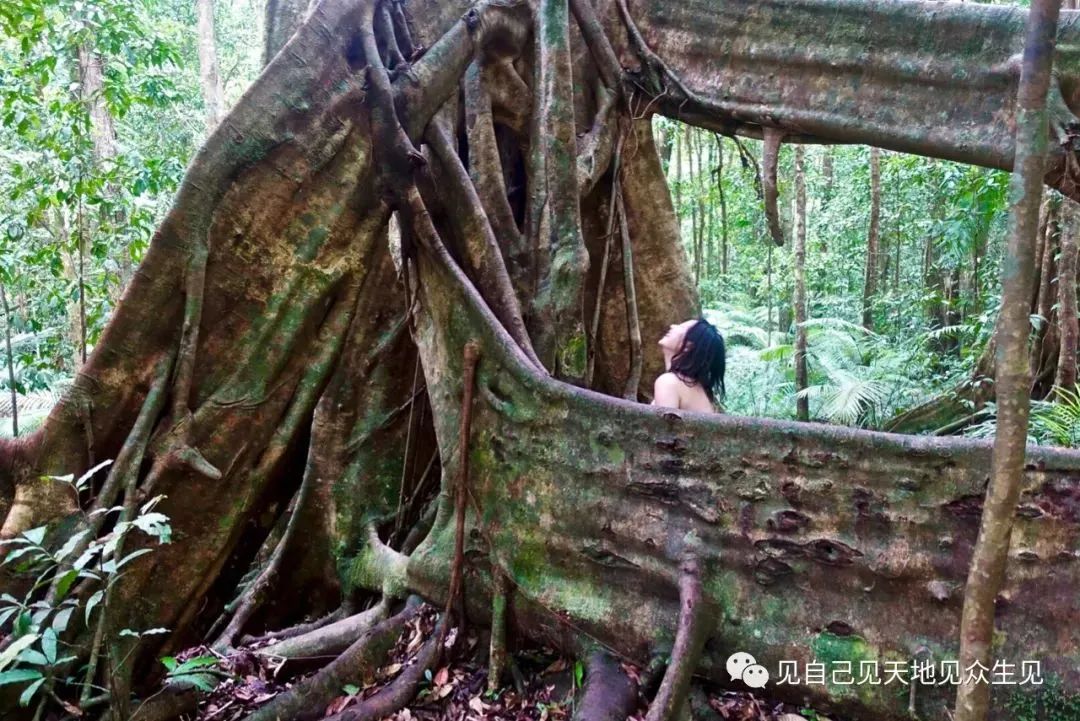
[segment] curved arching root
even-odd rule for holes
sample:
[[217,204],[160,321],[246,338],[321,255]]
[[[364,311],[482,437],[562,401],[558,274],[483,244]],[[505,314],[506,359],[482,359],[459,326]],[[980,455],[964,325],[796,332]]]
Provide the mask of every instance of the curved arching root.
[[706,638],[706,630],[711,620],[708,611],[710,607],[702,592],[701,567],[696,555],[688,555],[683,563],[680,581],[680,611],[676,635],[670,662],[647,714],[646,721],[676,721],[689,690],[692,675],[699,660]]
[[334,721],[375,721],[391,715],[403,708],[414,699],[421,683],[426,675],[439,660],[443,646],[443,631],[446,622],[445,618],[438,625],[431,638],[425,643],[412,661],[393,682],[370,697],[338,714],[328,717]]
[[276,641],[258,649],[260,655],[282,657],[291,661],[298,661],[313,657],[325,657],[343,652],[364,633],[387,618],[388,604],[385,598],[366,611],[347,617],[312,630],[305,634]]

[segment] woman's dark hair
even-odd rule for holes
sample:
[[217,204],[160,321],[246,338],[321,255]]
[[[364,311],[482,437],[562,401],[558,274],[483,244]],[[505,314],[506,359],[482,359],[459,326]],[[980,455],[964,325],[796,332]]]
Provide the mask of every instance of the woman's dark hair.
[[704,318],[699,318],[686,333],[680,348],[671,361],[670,371],[685,379],[697,382],[705,391],[710,401],[715,402],[717,397],[722,398],[725,392],[724,379],[726,361],[724,340],[718,330]]

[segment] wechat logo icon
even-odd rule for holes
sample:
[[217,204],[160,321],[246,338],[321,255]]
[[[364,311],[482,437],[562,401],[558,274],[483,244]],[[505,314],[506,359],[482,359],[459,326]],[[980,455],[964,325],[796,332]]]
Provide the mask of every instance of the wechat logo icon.
[[769,679],[769,673],[763,666],[759,665],[751,654],[743,652],[736,652],[727,658],[726,668],[731,680],[742,680],[747,686],[757,689],[764,688]]

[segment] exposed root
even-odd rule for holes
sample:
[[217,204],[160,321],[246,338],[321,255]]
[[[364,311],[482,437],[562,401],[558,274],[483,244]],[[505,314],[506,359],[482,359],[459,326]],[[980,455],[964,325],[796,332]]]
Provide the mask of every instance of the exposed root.
[[416,616],[420,609],[419,605],[407,605],[404,610],[367,631],[330,664],[310,678],[292,688],[287,692],[276,697],[247,717],[247,721],[283,721],[292,720],[303,721],[320,717],[325,707],[340,691],[343,686],[360,681],[366,671],[373,669],[382,664],[397,640],[406,624]]
[[592,385],[595,369],[595,363],[604,292],[606,284],[614,232],[615,215],[617,211],[616,198],[619,193],[619,175],[621,160],[623,137],[620,133],[614,152],[614,157],[612,163],[612,184],[605,235],[605,242],[594,304],[594,308],[589,337],[586,376],[586,388]]
[[305,473],[300,488],[297,492],[294,507],[282,537],[265,567],[243,593],[238,607],[225,629],[211,645],[216,652],[223,653],[232,647],[234,641],[253,614],[265,600],[276,581],[281,568],[284,553],[295,533],[314,482],[313,478],[314,474]]
[[[584,381],[587,363],[583,300],[586,274],[589,260],[581,230],[576,164],[577,142],[573,104],[566,101],[573,93],[572,59],[570,50],[568,10],[565,0],[539,0],[534,15],[534,34],[546,40],[536,44],[531,135],[527,167],[528,206],[527,237],[535,250],[534,285],[531,334],[540,359],[559,378],[574,382]],[[551,162],[555,157],[565,158],[570,162]]]
[[506,664],[506,655],[507,608],[510,588],[509,580],[494,561],[492,567],[493,586],[490,641],[489,652],[489,665],[487,687],[489,693],[495,693],[500,687]]
[[622,69],[617,56],[596,14],[591,0],[570,0],[570,6],[592,57],[597,66],[606,86],[614,92],[618,93],[621,87],[622,79]]
[[375,721],[392,715],[404,707],[413,700],[425,675],[439,660],[443,646],[443,639],[447,623],[445,618],[440,622],[438,631],[428,640],[417,654],[412,663],[390,684],[362,702],[328,718],[334,721]]
[[762,173],[762,182],[766,217],[770,235],[777,246],[782,246],[784,242],[783,231],[781,226],[778,205],[777,169],[779,154],[779,149],[784,136],[783,132],[774,128],[765,127],[763,136]]
[[707,604],[703,596],[700,564],[695,555],[688,555],[682,565],[682,574],[680,580],[680,612],[675,640],[671,655],[671,659],[659,688],[647,713],[645,721],[676,721],[689,689],[692,674],[703,650],[708,622]]
[[323,627],[338,622],[350,615],[347,604],[343,604],[338,608],[322,617],[309,622],[292,626],[257,636],[240,636],[240,645],[257,645],[263,643],[270,643],[308,634]]
[[258,650],[259,655],[282,657],[291,660],[300,660],[313,657],[335,655],[342,652],[376,624],[386,620],[389,610],[389,605],[385,597],[374,606],[366,611],[347,617],[313,630],[305,634],[280,640]]
[[[465,254],[471,264],[479,286],[489,305],[515,341],[539,369],[543,367],[536,355],[526,330],[520,307],[498,244],[486,217],[481,201],[455,149],[449,133],[444,124],[435,119],[428,127],[426,138],[440,161],[449,182],[450,195],[457,207],[452,213],[463,227],[463,236],[466,240]],[[479,243],[473,244],[467,239],[477,239]]]
[[346,605],[342,605],[332,612],[318,619],[305,623],[298,624],[278,631],[266,633],[258,636],[247,635],[240,637],[240,646],[249,646],[295,638],[312,632],[350,616]]
[[585,686],[581,700],[577,707],[572,721],[622,721],[632,714],[637,703],[638,689],[637,684],[623,670],[619,662],[604,650],[596,650],[586,660]]
[[505,256],[505,262],[520,303],[526,296],[525,273],[528,269],[529,251],[517,226],[509,201],[504,179],[504,172],[493,125],[492,104],[485,82],[488,71],[475,60],[467,70],[463,78],[465,121],[469,155],[469,174],[492,230]]

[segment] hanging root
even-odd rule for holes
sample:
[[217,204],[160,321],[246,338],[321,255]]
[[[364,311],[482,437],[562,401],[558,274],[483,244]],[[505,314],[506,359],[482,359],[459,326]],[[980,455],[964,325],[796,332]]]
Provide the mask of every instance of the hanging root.
[[626,674],[618,661],[605,651],[596,649],[586,661],[585,684],[581,701],[577,707],[572,721],[622,721],[632,714],[637,703],[638,688],[636,683]]
[[248,716],[246,721],[285,721],[290,720],[305,721],[320,717],[328,704],[340,693],[343,686],[361,681],[365,673],[378,667],[383,663],[407,624],[416,616],[420,608],[419,604],[408,604],[404,610],[367,631],[331,663],[313,676],[273,699]]
[[328,718],[334,721],[376,721],[393,715],[414,699],[426,673],[435,666],[441,656],[443,632],[446,627],[446,618],[439,621],[439,629],[424,645],[408,667],[390,684],[362,702]]
[[777,246],[783,246],[784,242],[783,231],[781,226],[778,205],[777,170],[780,146],[784,135],[782,131],[772,128],[766,127],[763,132],[762,179],[766,217],[770,235]]
[[[476,366],[479,359],[479,344],[471,340],[464,347],[463,396],[459,428],[458,463],[458,476],[455,491],[455,540],[454,555],[446,606],[442,624],[437,635],[438,645],[442,646],[449,627],[449,620],[453,614],[453,604],[463,596],[465,512],[469,468],[468,459],[468,446],[471,423],[471,414]],[[464,614],[460,615],[459,623],[464,624]]]
[[643,362],[641,334],[634,274],[632,243],[627,224],[626,214],[620,187],[616,196],[621,238],[623,265],[624,289],[628,336],[630,340],[630,369],[624,391],[624,398],[637,402]]
[[688,555],[682,565],[680,583],[680,611],[676,636],[671,655],[671,659],[655,697],[647,713],[645,721],[675,721],[678,717],[690,686],[691,678],[704,646],[707,624],[709,620],[708,605],[703,597],[700,564],[695,555]]
[[284,533],[277,545],[268,563],[242,595],[239,606],[226,628],[214,642],[211,647],[220,654],[232,647],[234,641],[252,615],[266,599],[276,580],[280,570],[285,551],[295,533],[314,482],[312,473],[306,473],[297,493],[293,509]]

